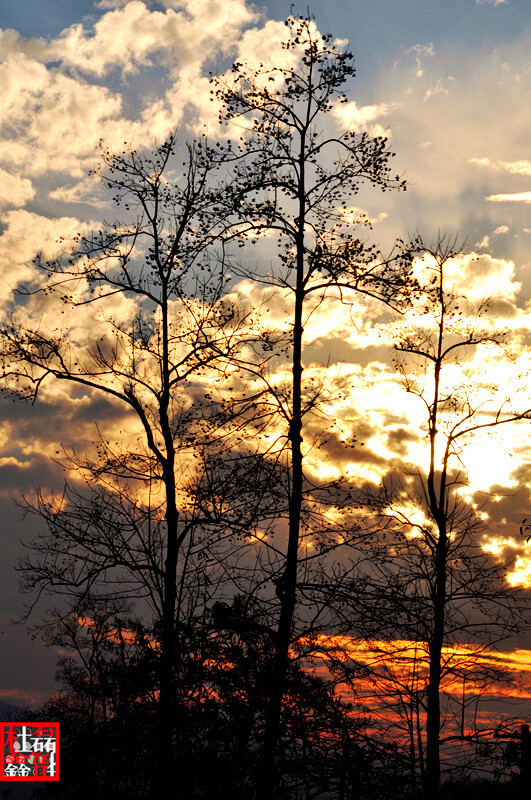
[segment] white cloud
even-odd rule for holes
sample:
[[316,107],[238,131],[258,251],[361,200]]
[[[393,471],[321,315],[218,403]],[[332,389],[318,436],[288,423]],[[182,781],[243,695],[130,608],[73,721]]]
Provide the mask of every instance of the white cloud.
[[525,191],[527,192],[511,193],[490,195],[486,199],[492,202],[516,202],[531,203],[531,191]]
[[433,42],[429,42],[428,44],[424,44],[418,43],[406,50],[407,53],[413,52],[419,57],[431,57],[435,56],[435,50]]
[[18,207],[23,206],[35,196],[35,189],[29,179],[11,174],[0,168],[0,210],[9,207]]
[[487,4],[496,6],[504,4],[508,4],[508,0],[476,0],[476,4]]
[[352,225],[363,224],[376,224],[381,222],[389,216],[386,212],[381,212],[376,216],[371,217],[365,210],[355,206],[344,208],[339,208],[335,211],[340,214],[344,222]]
[[247,24],[255,17],[243,0],[183,0],[179,2],[165,3],[166,11],[151,11],[142,0],[131,0],[125,4],[113,2],[110,10],[97,21],[92,29],[87,29],[81,24],[76,24],[65,30],[50,46],[51,53],[65,64],[99,76],[119,67],[125,74],[136,72],[141,66],[153,65],[155,55],[159,65],[162,58],[170,68],[178,65],[182,68],[194,64],[201,64],[213,46],[224,51],[226,47],[234,45],[235,35]]
[[[514,303],[521,288],[521,283],[515,280],[515,265],[511,260],[497,258],[485,253],[481,254],[470,252],[456,255],[445,263],[445,286],[447,291],[465,295],[470,302],[481,301],[488,297],[498,297]],[[414,263],[414,274],[422,285],[429,285],[432,275],[433,256],[427,255],[422,258],[416,259]]]
[[505,234],[509,232],[510,228],[506,225],[501,225],[494,230],[494,235],[496,235]]
[[432,41],[427,44],[418,43],[406,50],[406,53],[415,53],[417,67],[416,76],[420,78],[424,75],[424,70],[422,66],[422,58],[435,57],[435,49]]
[[98,0],[94,3],[97,8],[108,9],[112,9],[123,8],[130,0]]
[[121,99],[104,87],[88,84],[52,70],[20,53],[9,57],[0,68],[0,117],[5,133],[4,138],[0,140],[0,163],[10,164],[22,169],[29,175],[39,175],[49,170],[66,171],[73,175],[83,175],[94,162],[94,147],[100,137],[122,140],[125,126],[120,124]]
[[[6,205],[4,195],[8,195],[12,205],[21,205],[32,197],[30,179],[52,173],[57,186],[47,187],[50,198],[70,202],[80,200],[86,183],[76,188],[68,177],[83,178],[97,160],[95,149],[100,138],[115,150],[126,140],[139,148],[150,147],[163,140],[182,120],[187,103],[195,99],[194,84],[201,74],[205,60],[237,47],[243,27],[256,18],[256,13],[247,6],[245,0],[175,0],[165,3],[166,11],[150,10],[142,0],[103,0],[98,7],[106,10],[91,27],[88,23],[72,25],[53,40],[24,39],[14,30],[0,31],[0,166],[14,174],[8,189],[0,190],[0,204]],[[159,71],[152,91],[133,91],[128,81],[141,69],[145,68],[149,87],[150,69]],[[101,78],[116,68],[128,77],[115,88],[101,83]],[[267,31],[264,35],[264,49],[268,36]]]
[[[282,21],[268,20],[262,28],[254,27],[245,31],[238,43],[238,60],[244,62],[250,66],[257,66],[261,63],[270,64],[274,67],[295,67],[298,61],[300,53],[294,48],[288,50],[282,47],[282,43],[288,33],[288,29]],[[315,31],[315,25],[312,23],[312,30]]]
[[509,162],[507,161],[493,161],[488,158],[471,158],[468,162],[483,167],[490,168],[496,170],[503,170],[513,174],[531,176],[531,161],[527,160],[521,160]]
[[16,30],[10,29],[0,29],[0,63],[14,53],[21,53],[32,59],[43,61],[47,60],[49,53],[49,44],[44,38],[36,38],[24,39]]
[[0,237],[0,281],[5,290],[2,294],[4,302],[11,302],[7,288],[12,289],[35,276],[35,268],[31,261],[40,250],[45,258],[54,258],[60,252],[59,236],[72,237],[83,227],[77,218],[65,217],[57,219],[49,218],[21,209],[7,211],[2,218],[4,230]]
[[[460,231],[474,242],[480,242],[486,233],[490,235],[490,244],[496,254],[509,256],[523,262],[529,260],[525,240],[492,235],[493,230],[505,223],[516,229],[527,221],[506,218],[507,204],[484,202],[481,211],[479,205],[485,196],[524,190],[517,173],[525,170],[523,143],[527,140],[531,117],[531,111],[525,99],[531,88],[531,72],[525,70],[530,57],[527,36],[507,47],[500,47],[496,51],[483,49],[461,53],[459,60],[443,49],[425,63],[425,78],[412,80],[411,69],[388,70],[380,76],[372,94],[374,105],[392,101],[397,103],[389,120],[393,131],[394,169],[408,180],[409,188],[405,194],[388,193],[380,202],[380,209],[388,210],[390,225],[381,226],[391,239],[394,231],[406,235],[417,228],[428,238],[436,236],[437,230]],[[496,164],[498,154],[503,154],[502,166],[510,165],[515,174],[487,172],[490,163],[476,165],[471,159],[488,157]],[[438,83],[451,94],[431,93],[427,102],[423,102],[428,90]],[[504,175],[512,181],[506,185],[493,182]],[[526,208],[514,202],[510,213]],[[359,204],[371,208],[364,196]],[[446,82],[448,74],[453,76],[451,83]],[[429,141],[431,146],[420,146]]]
[[[302,54],[303,43],[299,46],[287,48],[282,46],[288,31],[283,21],[269,20],[262,26],[249,28],[243,32],[238,42],[236,60],[251,68],[264,66],[263,75],[259,75],[257,82],[259,86],[261,80],[269,86],[271,80],[279,84],[284,80],[280,68],[296,69]],[[184,104],[195,108],[193,127],[211,132],[217,130],[219,109],[216,103],[212,103],[212,86],[207,78],[187,70],[180,70],[180,79],[167,94],[167,103],[178,111]],[[375,120],[393,113],[396,103],[371,104],[360,106],[354,101],[345,103],[336,101],[332,109],[332,115],[342,128],[362,132],[368,131],[374,135],[385,135],[389,137],[389,130]],[[228,137],[241,136],[241,127],[247,127],[252,122],[239,119],[227,126],[225,133]],[[228,70],[220,78],[229,86],[233,78],[232,71]],[[312,21],[311,28],[314,41],[318,41],[321,35]],[[335,45],[341,47],[346,43],[340,40],[335,40]],[[187,122],[190,126],[191,120],[189,116]]]
[[490,243],[490,239],[489,235],[485,235],[481,240],[475,243],[474,247],[479,250],[482,250],[488,247]]
[[[252,70],[257,69],[256,85],[280,86],[284,79],[281,69],[296,69],[300,61],[304,45],[286,48],[282,44],[289,32],[283,21],[269,20],[262,26],[247,28],[239,38],[234,59]],[[168,105],[178,110],[185,104],[195,109],[193,124],[194,129],[206,129],[210,132],[218,129],[219,106],[213,101],[212,88],[209,79],[189,70],[180,70],[180,79],[167,94]],[[384,111],[384,107],[366,107],[359,110],[355,103],[349,104],[337,103],[333,110],[335,117],[341,119],[352,114],[354,125],[360,122],[365,127],[367,120]],[[240,137],[242,128],[252,126],[252,121],[239,119],[226,126],[225,133],[228,137]],[[232,70],[227,70],[220,78],[227,86],[235,79]],[[313,21],[310,25],[313,42],[319,42],[320,34]],[[374,133],[384,132],[380,126],[370,126]],[[392,109],[392,104],[385,104],[385,109]],[[190,125],[191,120],[189,116],[186,121]],[[336,45],[341,46],[341,42],[336,40]]]
[[149,11],[141,0],[132,0],[121,8],[114,8],[102,16],[91,29],[87,30],[79,22],[64,30],[52,44],[50,48],[53,55],[61,60],[64,65],[73,66],[86,72],[100,76],[110,69],[121,68],[126,74],[149,62],[149,56],[156,52],[175,45],[178,37],[176,32],[177,16],[173,11],[166,13]]
[[[425,102],[435,95],[441,95],[439,94],[448,95],[449,91],[443,84],[442,79],[438,79],[436,84],[426,90],[425,94],[423,98],[423,102]],[[450,76],[445,80],[452,80],[454,79]]]
[[21,52],[16,51],[6,56],[0,66],[0,123],[6,126],[12,126],[11,134],[17,134],[20,124],[24,118],[23,110],[32,97],[38,96],[49,81],[49,77],[45,66]]
[[91,205],[102,206],[107,205],[106,201],[107,197],[99,177],[95,175],[89,175],[81,180],[69,185],[62,185],[49,192],[49,197],[60,202],[71,203],[90,203]]
[[386,130],[380,125],[375,122],[378,118],[391,114],[396,107],[396,103],[384,103],[372,105],[367,105],[359,107],[355,101],[344,103],[336,103],[333,109],[333,114],[343,128],[351,130],[365,131],[369,129],[376,135],[381,135]]

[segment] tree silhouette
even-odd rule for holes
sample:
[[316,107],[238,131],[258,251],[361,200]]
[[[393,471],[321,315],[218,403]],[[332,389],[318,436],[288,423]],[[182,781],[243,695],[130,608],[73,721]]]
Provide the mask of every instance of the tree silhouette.
[[[506,583],[507,564],[493,559],[483,549],[482,534],[488,526],[478,505],[467,496],[466,448],[472,437],[528,417],[529,411],[519,393],[523,386],[517,375],[500,386],[479,369],[472,356],[482,348],[496,349],[502,363],[512,364],[505,331],[499,329],[492,300],[477,297],[467,284],[460,262],[461,250],[445,237],[429,248],[419,238],[414,244],[419,254],[415,267],[419,283],[418,300],[397,324],[393,337],[397,367],[407,393],[416,398],[425,418],[419,429],[427,450],[427,468],[406,466],[403,475],[388,477],[377,491],[370,492],[368,501],[386,523],[382,534],[371,544],[374,556],[363,587],[367,593],[366,615],[374,597],[372,635],[398,640],[396,658],[386,646],[379,678],[398,689],[406,706],[407,727],[412,753],[416,748],[425,798],[436,798],[439,792],[441,743],[464,736],[464,704],[452,712],[451,696],[456,684],[480,687],[504,676],[489,664],[486,648],[522,630],[525,625],[521,595]],[[443,715],[442,702],[447,684],[451,684]],[[393,664],[399,674],[384,674]],[[446,734],[442,729],[443,721],[452,729]]]
[[193,508],[181,509],[182,484],[190,481],[183,453],[190,452],[201,431],[200,412],[194,416],[194,396],[200,406],[204,390],[197,381],[221,379],[234,353],[242,346],[240,311],[223,299],[226,282],[225,262],[213,247],[224,222],[214,203],[219,191],[214,174],[226,156],[222,147],[213,151],[203,138],[187,148],[183,159],[174,135],[149,155],[126,147],[117,155],[103,147],[99,173],[124,216],[99,231],[77,237],[71,246],[64,242],[64,254],[53,260],[35,259],[35,277],[22,292],[27,300],[1,329],[4,392],[35,402],[45,387],[53,381],[77,387],[91,397],[104,396],[123,416],[125,427],[114,444],[107,428],[96,443],[96,457],[81,459],[72,454],[69,465],[78,468],[92,486],[90,497],[74,487],[66,490],[62,498],[38,498],[36,509],[45,516],[57,538],[41,540],[41,561],[26,564],[30,588],[59,588],[80,600],[100,584],[115,581],[115,595],[134,593],[136,583],[158,611],[160,623],[159,774],[172,769],[172,729],[175,711],[176,611],[180,555],[196,525]]
[[276,582],[278,617],[276,645],[264,746],[263,776],[260,797],[274,797],[278,778],[274,768],[297,602],[298,571],[301,560],[301,522],[304,512],[304,423],[315,411],[323,387],[303,378],[303,331],[308,318],[326,295],[357,290],[379,298],[390,304],[399,304],[407,293],[408,254],[398,252],[386,259],[375,247],[351,234],[347,202],[366,182],[382,189],[404,189],[404,182],[390,173],[387,139],[360,132],[329,133],[327,125],[334,103],[346,102],[341,88],[354,73],[352,54],[341,49],[329,36],[320,36],[310,16],[286,19],[287,35],[282,45],[288,66],[264,62],[256,66],[237,62],[227,78],[212,78],[212,97],[221,104],[220,119],[231,130],[241,133],[239,146],[233,145],[232,185],[225,198],[229,213],[235,214],[237,226],[227,229],[226,239],[236,238],[244,244],[246,238],[274,234],[279,244],[278,266],[269,276],[254,272],[250,276],[288,292],[291,304],[287,345],[291,362],[291,378],[282,386],[257,369],[254,376],[261,378],[285,428],[289,454],[287,467],[289,504],[287,541],[281,573]]
[[[364,187],[403,190],[406,182],[391,172],[387,138],[360,131],[337,132],[333,112],[346,100],[343,90],[354,73],[352,54],[317,30],[310,15],[286,20],[285,64],[235,62],[232,71],[211,81],[213,101],[219,105],[221,132],[237,138],[212,147],[202,138],[182,153],[175,136],[148,155],[126,146],[118,155],[103,147],[100,174],[123,216],[92,234],[81,234],[54,260],[35,259],[35,277],[22,291],[23,303],[1,330],[4,392],[33,402],[58,383],[91,398],[104,397],[120,421],[103,421],[90,454],[64,450],[62,463],[74,476],[58,496],[42,491],[24,507],[44,519],[48,529],[34,540],[20,566],[27,591],[62,596],[68,605],[49,619],[48,641],[78,654],[59,665],[70,694],[61,701],[70,714],[84,713],[88,731],[120,736],[128,714],[149,734],[158,707],[158,745],[141,752],[157,759],[149,791],[160,793],[170,779],[186,799],[231,791],[234,798],[387,797],[399,790],[414,786],[420,770],[425,798],[437,798],[440,780],[440,746],[446,737],[465,736],[463,717],[442,734],[444,682],[463,681],[463,706],[470,659],[479,664],[488,646],[522,625],[516,595],[503,590],[502,569],[481,550],[482,514],[460,490],[467,485],[464,450],[471,436],[529,416],[529,411],[472,372],[471,352],[505,345],[488,303],[471,299],[448,280],[457,251],[453,242],[397,244],[387,256],[366,240],[367,220],[349,203]],[[396,331],[396,365],[408,393],[423,405],[428,456],[426,467],[389,480],[367,497],[347,478],[326,481],[310,463],[333,427],[324,408],[338,387],[304,363],[305,328],[328,301],[347,306],[361,293],[404,315]],[[385,639],[381,663],[372,667],[374,682],[388,690],[387,712],[401,704],[409,758],[335,696],[331,682],[307,668],[321,648],[318,636],[351,624],[350,631]],[[125,634],[131,599],[150,608],[151,622]],[[366,664],[331,669],[358,689],[368,673]],[[415,644],[411,681],[395,668],[402,656],[391,649]],[[252,265],[250,253],[271,255],[271,241],[279,248],[271,269]],[[230,276],[242,278],[251,298],[241,297]],[[451,650],[465,639],[470,648],[464,661]],[[272,303],[284,308],[282,321],[269,318]],[[348,564],[339,564],[338,549],[351,547]],[[461,382],[444,381],[451,366]],[[476,685],[493,676],[486,666]],[[264,304],[253,308],[260,286]]]

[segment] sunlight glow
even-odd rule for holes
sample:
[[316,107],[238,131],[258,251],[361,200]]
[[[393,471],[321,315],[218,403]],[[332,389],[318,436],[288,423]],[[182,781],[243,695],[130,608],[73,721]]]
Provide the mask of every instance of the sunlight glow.
[[527,557],[517,556],[514,570],[508,574],[507,579],[510,585],[515,587],[530,588],[531,586],[531,557]]

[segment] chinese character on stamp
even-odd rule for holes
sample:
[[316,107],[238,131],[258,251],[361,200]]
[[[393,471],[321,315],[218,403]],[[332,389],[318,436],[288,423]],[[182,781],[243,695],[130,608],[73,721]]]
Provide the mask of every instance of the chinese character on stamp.
[[59,780],[59,724],[46,722],[0,722],[0,732],[2,740],[2,760],[0,768],[0,780],[23,781],[46,781]]

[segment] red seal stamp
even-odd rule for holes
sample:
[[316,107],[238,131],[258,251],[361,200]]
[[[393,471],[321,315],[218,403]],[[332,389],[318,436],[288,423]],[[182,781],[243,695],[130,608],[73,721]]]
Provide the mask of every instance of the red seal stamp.
[[0,722],[0,733],[3,747],[0,771],[0,780],[19,781],[59,781],[59,723],[39,722]]

